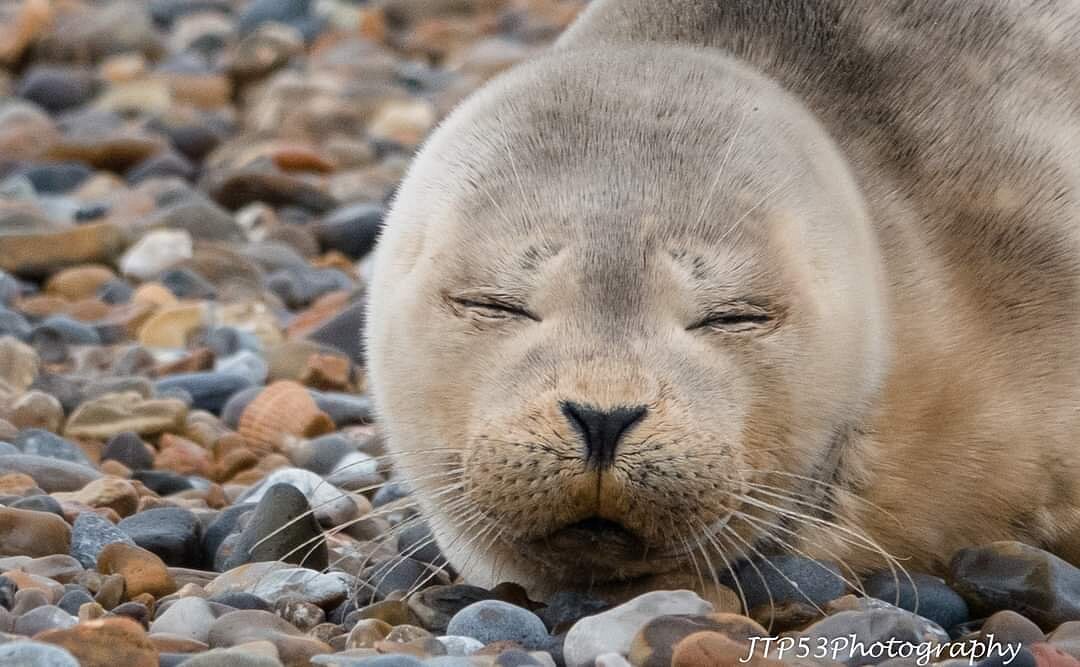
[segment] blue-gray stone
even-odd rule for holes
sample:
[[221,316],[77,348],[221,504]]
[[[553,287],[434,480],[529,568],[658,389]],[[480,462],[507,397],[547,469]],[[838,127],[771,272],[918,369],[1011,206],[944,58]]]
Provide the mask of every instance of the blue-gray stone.
[[97,296],[106,303],[111,304],[124,304],[130,301],[134,293],[134,288],[126,280],[119,278],[113,278],[101,285],[97,292]]
[[261,354],[248,350],[241,350],[229,356],[218,358],[214,367],[215,372],[243,376],[253,385],[261,385],[265,383],[269,374],[269,365]]
[[0,644],[0,664],[16,667],[79,667],[79,663],[71,653],[60,647],[40,642],[22,640]]
[[737,570],[737,575],[749,609],[753,610],[757,606],[783,602],[799,602],[820,606],[845,594],[846,584],[838,566],[832,563],[813,560],[791,555],[780,555],[767,560],[742,564]]
[[47,495],[34,495],[22,498],[10,504],[12,508],[52,513],[62,518],[66,518],[60,502],[51,496]]
[[252,386],[233,395],[226,403],[221,412],[220,416],[223,423],[229,428],[235,430],[238,428],[240,418],[244,410],[265,387],[260,386]]
[[365,305],[358,301],[351,304],[329,320],[318,327],[307,336],[309,340],[326,345],[342,352],[355,363],[362,366],[364,362],[364,353],[363,336],[357,333],[364,331],[365,313]]
[[194,299],[198,300],[215,299],[217,295],[217,289],[201,275],[186,267],[169,268],[158,276],[158,281],[177,297],[183,299]]
[[133,472],[132,478],[143,483],[147,488],[162,496],[164,496],[196,488],[191,479],[181,475],[167,471],[149,470],[143,470]]
[[385,216],[385,210],[380,204],[354,203],[335,209],[314,225],[314,230],[323,250],[336,250],[354,259],[359,259],[367,255],[374,247]]
[[135,432],[122,432],[110,438],[102,449],[101,460],[114,460],[120,462],[130,470],[135,471],[153,469],[154,456],[151,450]]
[[162,507],[149,509],[126,518],[117,524],[117,528],[131,538],[136,545],[157,555],[169,566],[192,568],[199,568],[203,561],[201,548],[202,526],[193,512],[179,507]]
[[155,389],[159,394],[178,387],[191,395],[193,407],[216,414],[220,413],[230,397],[253,384],[248,378],[238,375],[214,372],[195,372],[167,376],[156,382]]
[[18,454],[21,453],[20,451],[14,444],[0,441],[0,455]]
[[25,341],[29,340],[32,331],[32,327],[26,319],[19,313],[0,306],[0,337],[9,336]]
[[21,293],[21,286],[19,281],[14,277],[6,272],[0,270],[0,306],[7,306],[12,304]]
[[263,352],[263,346],[260,340],[252,333],[228,326],[209,328],[205,333],[203,343],[213,352],[216,357],[225,357],[236,353],[242,350],[246,350],[259,353]]
[[[34,65],[28,69],[19,82],[15,93],[20,97],[32,101],[52,113],[56,113],[77,107],[89,101],[97,88],[91,71],[73,67],[59,67],[47,65]],[[68,190],[39,190],[39,192],[64,192]]]
[[52,315],[33,328],[31,335],[31,340],[36,342],[40,336],[47,336],[52,337],[64,343],[74,345],[96,345],[100,343],[100,339],[93,327],[63,315]]
[[20,431],[15,438],[15,444],[24,454],[28,454],[58,459],[86,465],[92,465],[90,460],[78,445],[49,431],[42,429],[33,428]]
[[70,590],[65,593],[57,604],[58,607],[71,614],[77,616],[81,605],[95,600],[86,590]]
[[505,602],[494,600],[484,600],[465,607],[452,617],[447,628],[447,634],[467,636],[485,643],[500,641],[516,641],[527,650],[536,650],[544,648],[550,640],[547,630],[542,620],[530,611]]
[[135,546],[135,542],[130,537],[104,518],[92,512],[82,512],[77,517],[72,527],[70,555],[80,562],[85,568],[90,569],[96,567],[98,555],[105,546],[114,543],[122,543]]
[[30,180],[37,192],[41,194],[62,194],[73,190],[95,172],[83,163],[71,162],[63,162],[30,166],[18,172]]
[[867,595],[890,603],[928,619],[947,629],[954,627],[969,620],[969,610],[963,598],[940,578],[925,574],[911,573],[910,579],[901,572],[882,571],[866,578],[863,583]]
[[371,399],[365,396],[335,392],[324,392],[312,391],[311,393],[319,409],[327,413],[338,428],[349,425],[369,423],[373,421],[373,405]]

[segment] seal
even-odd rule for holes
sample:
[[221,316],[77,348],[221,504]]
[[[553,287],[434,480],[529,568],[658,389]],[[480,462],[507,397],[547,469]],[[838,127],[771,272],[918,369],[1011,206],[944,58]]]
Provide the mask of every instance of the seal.
[[429,138],[398,191],[376,252],[367,327],[370,385],[389,444],[442,550],[457,570],[481,585],[512,579],[538,593],[694,572],[701,586],[734,563],[779,550],[838,561],[854,574],[896,565],[939,572],[959,548],[999,540],[1023,540],[1080,563],[1080,40],[1080,1],[1021,3],[998,0],[596,0],[548,53],[493,80],[456,109]]

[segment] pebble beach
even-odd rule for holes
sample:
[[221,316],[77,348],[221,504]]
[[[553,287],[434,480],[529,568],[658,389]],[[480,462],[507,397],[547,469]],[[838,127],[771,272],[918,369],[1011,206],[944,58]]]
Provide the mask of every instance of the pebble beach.
[[825,665],[1080,667],[1080,569],[1040,548],[1001,541],[941,556],[944,575],[888,569],[859,578],[839,564],[787,554],[698,579],[661,581],[617,598],[575,590],[538,600],[510,581],[488,590],[463,579],[447,564],[388,454],[366,388],[362,334],[372,250],[398,183],[425,137],[456,104],[491,77],[542,52],[578,14],[586,0],[0,0],[0,667],[419,667],[669,667]]

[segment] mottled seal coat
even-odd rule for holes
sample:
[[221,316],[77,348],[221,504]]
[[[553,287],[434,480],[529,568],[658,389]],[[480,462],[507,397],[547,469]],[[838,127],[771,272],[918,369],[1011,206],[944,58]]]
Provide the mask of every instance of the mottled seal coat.
[[418,156],[398,193],[377,252],[368,327],[371,385],[389,441],[441,546],[457,569],[479,584],[512,578],[540,591],[692,570],[704,587],[712,571],[767,552],[784,551],[840,560],[857,572],[886,568],[892,556],[911,569],[942,570],[957,548],[997,540],[1022,540],[1080,560],[1080,0],[596,0],[549,53],[492,81],[449,116]]

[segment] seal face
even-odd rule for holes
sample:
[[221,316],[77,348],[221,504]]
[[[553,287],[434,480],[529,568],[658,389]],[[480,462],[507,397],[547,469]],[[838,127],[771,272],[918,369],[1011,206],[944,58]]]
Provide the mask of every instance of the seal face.
[[[891,553],[927,563],[980,536],[964,514],[910,499],[922,485],[946,504],[958,495],[944,483],[903,474],[913,458],[936,466],[945,446],[994,466],[1004,455],[986,429],[1031,427],[1031,418],[1009,411],[981,412],[990,393],[969,396],[967,431],[943,427],[934,409],[958,399],[937,374],[966,358],[944,363],[923,327],[945,327],[935,341],[961,345],[983,334],[973,326],[1000,312],[970,300],[982,288],[942,269],[950,248],[974,248],[954,238],[997,229],[979,219],[953,234],[954,218],[918,208],[920,190],[881,166],[896,158],[880,137],[860,143],[848,124],[833,124],[816,99],[783,79],[798,60],[777,64],[775,34],[748,31],[743,50],[714,48],[730,3],[600,1],[572,28],[560,48],[491,82],[454,112],[430,138],[400,188],[377,249],[368,320],[369,379],[390,446],[446,556],[470,581],[492,584],[509,578],[539,591],[609,582],[673,571],[709,572],[776,548],[839,559],[857,568],[885,567]],[[1043,338],[1077,333],[1077,232],[1052,225],[1005,251],[1044,252],[1046,275],[1064,297],[1041,312],[1054,322]],[[1062,402],[1042,404],[1055,423],[1042,452],[1060,457],[1075,434],[1076,379],[1039,373]],[[1005,367],[993,361],[963,374],[976,384]],[[1051,354],[1077,372],[1078,353],[1058,342]],[[860,3],[778,2],[811,12]],[[968,483],[964,507],[996,497]],[[1009,518],[981,526],[989,539],[1008,532]],[[1021,413],[1033,396],[1019,391],[1005,396]],[[882,517],[899,514],[911,523],[899,531]],[[1071,481],[1063,510],[1077,515]],[[935,510],[945,517],[940,530],[926,521]],[[1070,525],[1059,511],[1049,520],[1055,529]],[[964,441],[933,441],[961,432]]]

